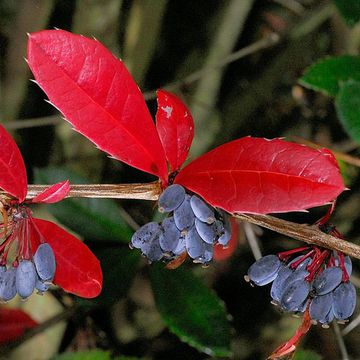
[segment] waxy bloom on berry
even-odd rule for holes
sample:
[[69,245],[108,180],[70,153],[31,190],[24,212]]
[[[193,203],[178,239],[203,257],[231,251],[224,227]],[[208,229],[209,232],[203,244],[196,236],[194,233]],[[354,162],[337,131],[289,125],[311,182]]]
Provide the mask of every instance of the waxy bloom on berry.
[[11,196],[4,196],[0,201],[1,210],[3,218],[0,227],[1,242],[0,249],[0,300],[9,301],[18,294],[22,298],[28,298],[36,289],[39,294],[47,291],[51,282],[61,287],[66,291],[82,297],[91,298],[96,296],[100,293],[102,286],[102,271],[98,260],[90,250],[78,239],[50,221],[33,218],[31,210],[27,207],[27,203],[54,203],[60,201],[66,197],[70,190],[70,185],[68,180],[50,186],[30,201],[26,201],[27,187],[27,175],[23,159],[16,144],[4,128],[0,125],[0,142],[2,150],[0,157],[0,188]]

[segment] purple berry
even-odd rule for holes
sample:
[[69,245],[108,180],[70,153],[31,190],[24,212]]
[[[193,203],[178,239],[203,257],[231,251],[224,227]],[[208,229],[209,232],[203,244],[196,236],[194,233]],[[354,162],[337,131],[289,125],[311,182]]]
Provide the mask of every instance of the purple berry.
[[32,261],[28,260],[21,260],[16,270],[16,289],[19,296],[23,298],[28,298],[32,294],[36,284],[37,276],[35,267]]
[[248,271],[248,277],[250,281],[259,286],[262,286],[268,284],[273,281],[276,277],[281,265],[279,258],[275,255],[268,255],[263,257],[255,262],[255,263],[251,265]]
[[203,200],[197,196],[193,194],[190,201],[191,207],[195,215],[200,221],[208,223],[208,224],[212,224],[215,220],[215,216],[213,208],[212,208]]
[[185,190],[182,186],[177,184],[174,184],[166,188],[160,196],[158,201],[159,211],[162,212],[169,212],[173,211],[180,206],[183,201],[184,201],[185,195]]
[[55,257],[53,251],[51,247],[48,243],[42,243],[38,248],[34,255],[33,259],[35,266],[37,272],[41,280],[46,281],[51,281],[54,277],[56,268],[56,264]]

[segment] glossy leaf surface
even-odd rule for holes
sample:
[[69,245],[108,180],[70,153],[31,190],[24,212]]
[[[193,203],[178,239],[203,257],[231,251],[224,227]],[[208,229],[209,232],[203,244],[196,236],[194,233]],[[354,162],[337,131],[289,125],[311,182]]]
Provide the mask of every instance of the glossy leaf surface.
[[7,343],[14,340],[22,335],[25,331],[38,325],[38,323],[34,320],[25,312],[19,309],[13,309],[5,307],[0,307],[0,344]]
[[51,103],[60,110],[76,130],[91,140],[101,149],[117,159],[137,168],[155,175],[166,181],[167,177],[167,168],[164,152],[153,122],[144,100],[143,96],[122,62],[114,57],[102,44],[97,41],[61,30],[45,30],[30,35],[28,46],[28,62],[38,84],[48,96]]
[[[58,285],[66,291],[85,298],[93,298],[100,294],[102,287],[102,272],[99,261],[86,245],[78,239],[54,223],[44,220],[34,218],[33,222],[36,228],[46,242],[48,242],[54,252],[56,260],[56,270],[53,282]],[[39,243],[39,234],[33,228],[32,235],[32,239],[33,243]]]
[[339,91],[340,83],[349,80],[360,80],[360,58],[356,56],[343,55],[345,56],[331,57],[324,58],[309,67],[299,81],[304,86],[314,90],[320,91],[331,96],[336,96]]
[[0,188],[15,197],[21,202],[24,202],[27,192],[27,177],[25,165],[19,149],[17,145],[10,135],[7,132],[4,127],[0,125],[0,143],[1,147],[0,158]]
[[325,149],[315,150],[302,145],[287,142],[280,139],[269,140],[260,138],[245,137],[225,144],[216,148],[195,160],[185,167],[175,178],[175,182],[180,184],[204,198],[212,206],[221,208],[231,213],[237,212],[261,214],[303,210],[312,207],[322,205],[334,199],[344,190],[344,186],[337,163],[333,155]]
[[339,93],[336,98],[336,110],[339,118],[343,126],[349,135],[358,143],[360,143],[360,82],[356,81],[349,81],[342,84]]
[[[128,243],[133,232],[124,221],[116,201],[109,199],[98,199],[84,198],[82,199],[70,198],[47,207],[48,211],[67,227],[79,234],[87,240],[116,242],[116,241]],[[76,173],[60,167],[52,167],[44,169],[37,169],[35,172],[35,180],[39,183],[54,183],[64,178],[68,178],[72,184],[84,184],[92,182],[88,178],[81,176]]]
[[157,90],[158,106],[156,117],[156,126],[169,164],[172,172],[178,170],[186,159],[194,136],[194,123],[190,112],[178,97],[164,90]]
[[65,180],[65,181],[60,182],[50,186],[31,200],[34,203],[54,203],[58,202],[62,200],[69,194],[70,190],[70,184],[69,180]]
[[200,351],[212,356],[227,357],[231,356],[230,344],[231,336],[231,330],[225,309],[219,299],[196,277],[189,271],[181,267],[175,270],[169,270],[164,268],[162,264],[157,264],[150,267],[151,281],[157,307],[163,319],[171,331],[177,335],[181,340],[196,348]]

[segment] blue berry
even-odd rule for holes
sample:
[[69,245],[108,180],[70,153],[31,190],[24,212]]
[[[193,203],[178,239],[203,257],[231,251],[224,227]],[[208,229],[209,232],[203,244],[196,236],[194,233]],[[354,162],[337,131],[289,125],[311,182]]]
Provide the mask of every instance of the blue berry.
[[180,237],[180,230],[176,227],[173,216],[165,219],[162,222],[162,227],[163,231],[160,233],[159,240],[160,246],[163,251],[168,252],[172,252],[176,247],[178,243],[178,241]]
[[268,284],[273,281],[276,277],[279,269],[281,265],[279,258],[275,255],[268,255],[263,257],[255,262],[255,263],[251,265],[248,271],[248,277],[250,281],[259,286],[262,286]]
[[131,241],[132,246],[136,248],[141,249],[148,247],[149,245],[155,238],[159,236],[161,232],[161,228],[159,224],[155,222],[149,222],[143,226],[138,229],[133,235]]
[[312,300],[310,304],[309,310],[311,318],[318,321],[323,324],[326,324],[332,321],[333,313],[332,309],[333,301],[333,295],[330,291],[330,293],[323,295],[319,296],[315,296]]
[[189,255],[192,259],[196,259],[200,257],[204,254],[204,249],[205,251],[204,244],[205,244],[199,235],[195,227],[196,226],[192,226],[187,232],[185,236],[186,248],[187,251]]
[[208,263],[212,260],[213,256],[213,245],[203,242],[203,254],[194,260],[194,262],[199,263],[207,264]]
[[272,298],[275,302],[279,302],[288,283],[286,281],[288,278],[293,272],[288,266],[284,265],[282,265],[274,281],[273,282],[271,289],[270,294]]
[[143,249],[142,254],[147,257],[147,259],[151,262],[158,261],[162,259],[164,255],[164,254],[160,246],[159,239],[159,237],[156,237],[149,245],[149,246]]
[[217,241],[220,244],[224,246],[226,246],[231,238],[231,226],[228,215],[224,213],[223,218],[224,219],[223,224],[223,232],[219,237]]
[[317,295],[324,295],[330,292],[336,288],[341,282],[342,278],[342,271],[339,267],[333,266],[335,267],[330,267],[325,269],[313,282],[313,286],[314,290]]
[[37,291],[37,293],[41,295],[49,289],[49,284],[46,283],[39,278],[38,277],[35,284],[35,288]]
[[216,230],[214,224],[208,224],[201,221],[197,218],[195,220],[195,226],[198,233],[202,239],[204,241],[209,244],[213,244],[215,242],[216,236]]
[[353,313],[355,308],[356,302],[356,291],[354,286],[351,282],[347,282],[339,285],[333,292],[333,310],[335,318],[339,320],[345,320],[350,317]]
[[352,261],[350,257],[349,256],[345,256],[344,261],[345,267],[347,272],[349,276],[352,274]]
[[178,208],[174,210],[174,217],[175,223],[177,227],[180,231],[187,229],[189,229],[194,224],[195,216],[192,210],[190,203],[190,196],[186,195],[184,200]]
[[37,250],[34,255],[33,259],[37,273],[42,281],[50,281],[54,278],[56,267],[55,257],[53,251],[51,247],[48,243],[40,244]]
[[186,251],[186,245],[185,234],[182,233],[179,238],[178,241],[178,242],[174,250],[173,251],[174,255],[179,255]]
[[208,223],[208,224],[212,224],[215,220],[215,216],[213,208],[208,205],[207,203],[197,196],[193,194],[190,201],[191,207],[195,215],[200,221]]
[[35,267],[32,261],[28,260],[21,260],[16,270],[16,290],[20,297],[24,298],[24,299],[28,297],[32,294],[36,284],[37,276],[36,272]]
[[16,293],[16,271],[17,270],[12,267],[11,267],[1,274],[0,279],[0,299],[6,302],[10,300],[15,297]]
[[177,184],[174,184],[166,188],[160,196],[158,201],[159,209],[160,212],[169,212],[173,211],[181,205],[185,198],[185,190],[182,186]]
[[307,298],[309,294],[310,290],[310,284],[305,280],[299,279],[292,282],[289,282],[281,298],[280,303],[281,307],[286,311],[296,311],[304,302]]

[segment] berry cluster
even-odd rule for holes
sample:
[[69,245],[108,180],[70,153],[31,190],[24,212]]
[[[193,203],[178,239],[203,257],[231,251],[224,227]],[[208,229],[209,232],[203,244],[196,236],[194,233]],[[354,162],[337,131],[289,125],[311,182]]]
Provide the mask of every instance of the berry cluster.
[[51,247],[48,243],[42,243],[38,248],[32,259],[33,260],[23,259],[9,268],[5,265],[0,265],[0,299],[5,302],[11,300],[17,294],[24,299],[28,298],[33,292],[35,288],[39,294],[42,294],[48,290],[49,284],[53,279],[56,267],[54,254]]
[[160,212],[169,213],[168,217],[164,219],[161,223],[151,222],[143,226],[135,232],[131,240],[131,246],[140,249],[142,253],[149,261],[172,260],[186,252],[195,262],[205,264],[209,263],[212,259],[213,255],[213,249],[215,244],[227,245],[231,237],[231,229],[228,216],[225,212],[213,208],[196,195],[189,195],[181,185],[175,184],[165,189],[159,198],[158,204]]
[[[350,258],[342,253],[334,251],[324,250],[317,247],[304,247],[281,253],[277,255],[268,255],[255,262],[249,269],[245,279],[255,285],[262,286],[272,282],[271,292],[272,302],[283,310],[289,312],[304,312],[308,307],[310,316],[314,323],[319,322],[325,328],[332,320],[336,319],[340,322],[347,320],[353,313],[356,303],[356,294],[355,287],[349,280],[352,270],[352,263]],[[291,255],[300,254],[295,258]]]
[[42,294],[47,291],[54,277],[56,268],[55,255],[50,245],[46,242],[42,242],[33,254],[32,247],[33,245],[30,239],[29,221],[31,221],[31,213],[28,208],[21,206],[13,210],[10,221],[4,227],[11,228],[11,232],[7,236],[0,246],[0,300],[6,302],[14,298],[17,294],[23,299],[28,298],[36,288],[38,294]]

